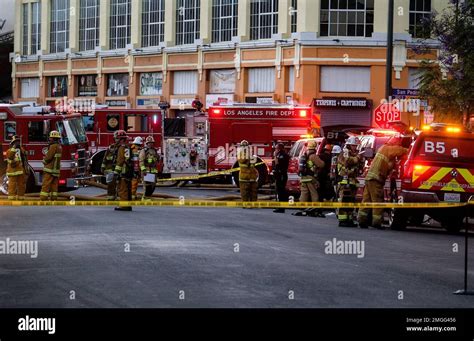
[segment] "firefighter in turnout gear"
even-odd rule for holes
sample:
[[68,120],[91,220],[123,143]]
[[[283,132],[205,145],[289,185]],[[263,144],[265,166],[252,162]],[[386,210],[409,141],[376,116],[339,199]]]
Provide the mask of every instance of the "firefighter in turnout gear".
[[[131,149],[127,141],[128,137],[125,131],[122,130],[117,133],[117,137],[119,144],[116,162],[114,170],[118,178],[118,193],[120,201],[131,201],[131,182],[133,177],[132,156]],[[132,211],[132,207],[127,206],[127,207],[122,206],[120,207],[116,207],[115,210],[120,211]]]
[[60,144],[61,134],[57,131],[51,131],[49,137],[50,140],[48,150],[43,160],[44,167],[43,168],[43,182],[41,191],[40,196],[41,200],[48,200],[49,198],[52,200],[57,200],[58,194],[59,179],[61,166],[62,148]]
[[248,141],[244,140],[240,142],[240,146],[237,151],[238,162],[240,169],[239,176],[239,180],[241,196],[243,202],[257,201],[258,195],[258,171],[255,167],[256,161],[256,157],[251,154],[251,149]]
[[[154,146],[155,141],[153,136],[148,136],[145,141],[146,145],[141,151],[139,157],[140,169],[142,173],[144,180],[144,184],[145,192],[143,198],[147,199],[151,198],[155,189],[156,185],[156,176],[157,176],[160,157],[157,150]],[[145,176],[151,176],[155,181],[145,181]]]
[[20,137],[13,136],[8,150],[6,154],[7,160],[7,169],[6,174],[8,177],[8,200],[23,200],[26,189],[26,183],[29,173],[27,154],[21,145]]
[[[355,202],[358,181],[357,178],[363,166],[363,159],[359,154],[357,148],[360,144],[359,138],[352,136],[347,139],[347,140],[343,150],[338,157],[337,173],[340,178],[338,185],[338,202]],[[356,226],[353,219],[353,209],[343,208],[337,209],[337,215],[339,222],[339,226],[352,227]]]
[[115,167],[119,145],[118,134],[124,132],[119,130],[114,133],[114,143],[110,145],[105,153],[101,167],[102,174],[106,175],[107,191],[107,200],[116,200],[117,184],[117,177],[115,173]]
[[140,137],[136,137],[133,142],[131,146],[132,161],[133,175],[131,182],[131,196],[132,200],[137,200],[137,191],[139,182],[141,178],[141,174],[139,160],[139,156],[142,149],[143,143],[143,139]]
[[[316,154],[316,141],[309,141],[306,153],[299,159],[299,174],[301,178],[300,183],[300,202],[318,202],[319,200],[318,187],[319,189],[318,174],[319,170],[323,168],[325,165],[324,161]],[[297,216],[306,215],[312,211],[312,208],[292,214]]]
[[[367,203],[384,202],[384,188],[386,180],[396,165],[396,158],[400,158],[408,152],[408,148],[411,141],[411,137],[405,138],[394,136],[384,145],[377,152],[371,164],[365,179],[365,185],[363,195],[363,203]],[[358,218],[359,226],[362,228],[366,228],[370,225],[376,228],[382,228],[383,213],[383,209],[379,208],[373,209],[367,208],[359,209]],[[372,214],[372,220],[370,223],[369,218],[371,212]]]

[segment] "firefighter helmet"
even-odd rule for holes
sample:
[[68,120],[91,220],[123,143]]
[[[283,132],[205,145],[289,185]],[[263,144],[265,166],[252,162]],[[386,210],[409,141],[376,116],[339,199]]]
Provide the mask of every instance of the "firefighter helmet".
[[12,137],[10,143],[11,146],[14,142],[21,140],[20,139],[18,136],[15,135],[13,136]]
[[242,146],[248,146],[249,144],[250,143],[246,140],[242,140],[240,144]]
[[333,148],[334,147],[330,144],[326,144],[324,148],[326,151],[331,152]]
[[138,145],[143,145],[143,138],[139,136],[135,138],[133,142],[133,144]]
[[358,137],[354,136],[350,136],[346,141],[346,145],[354,145],[356,146],[360,145],[360,139]]
[[341,147],[339,145],[335,145],[332,149],[332,154],[340,154],[342,151]]
[[114,138],[115,140],[119,140],[125,138],[127,138],[127,133],[123,130],[119,130],[114,133]]
[[314,141],[310,141],[308,144],[308,150],[315,150],[317,145],[316,146],[316,142]]
[[146,141],[147,145],[149,143],[155,143],[155,141],[153,137],[154,136],[148,136],[146,139]]
[[61,138],[61,133],[60,135],[59,131],[54,130],[50,132],[49,136],[50,138],[59,139]]

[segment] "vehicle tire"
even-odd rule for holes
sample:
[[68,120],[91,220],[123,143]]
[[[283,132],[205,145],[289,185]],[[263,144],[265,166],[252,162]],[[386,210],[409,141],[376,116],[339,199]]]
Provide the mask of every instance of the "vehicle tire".
[[413,213],[412,213],[409,220],[411,225],[415,226],[419,226],[423,224],[425,215],[424,213],[416,213],[416,211]]
[[35,193],[37,188],[34,174],[33,170],[30,170],[30,173],[27,180],[26,185],[26,193]]
[[93,175],[103,175],[101,169],[102,162],[105,155],[105,151],[100,151],[102,152],[99,152],[92,157],[92,161],[90,169],[90,173]]
[[406,212],[402,209],[391,209],[389,213],[389,225],[390,229],[395,230],[405,230],[407,226],[408,218],[408,216]]
[[4,194],[4,195],[8,195],[8,178],[6,174],[5,174],[1,177],[0,182],[0,192]]
[[453,233],[457,233],[461,230],[463,226],[463,222],[464,218],[454,217],[450,216],[450,217],[443,219],[441,222],[442,227],[446,229],[448,232]]

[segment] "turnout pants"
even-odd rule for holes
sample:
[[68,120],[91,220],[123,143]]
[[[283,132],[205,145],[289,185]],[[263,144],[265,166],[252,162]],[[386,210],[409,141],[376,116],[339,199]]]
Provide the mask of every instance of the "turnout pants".
[[137,198],[137,191],[139,182],[139,178],[133,178],[131,181],[131,198],[132,200],[136,200]]
[[[384,202],[384,184],[381,183],[375,180],[369,180],[365,182],[365,186],[363,194],[363,203],[371,203]],[[360,225],[370,225],[376,227],[380,227],[382,224],[383,212],[383,208],[377,208],[373,209],[369,208],[363,208],[359,210],[358,217],[358,221]],[[370,212],[372,215],[372,222],[369,221]]]
[[258,183],[255,181],[247,182],[243,182],[241,179],[240,183],[240,187],[241,197],[243,202],[257,201],[258,195]]
[[147,198],[151,198],[154,192],[156,185],[156,183],[150,182],[145,182],[144,185],[145,192],[144,197]]
[[132,196],[131,189],[131,179],[120,178],[119,182],[118,193],[121,202],[122,201],[131,201],[131,194]]
[[22,174],[23,175],[9,176],[8,179],[8,199],[11,200],[23,200],[26,189],[26,176]]
[[107,200],[116,200],[117,194],[117,177],[113,177],[115,178],[109,183],[107,183]]
[[300,202],[319,202],[318,185],[316,181],[309,181],[307,182],[301,182],[301,191]]
[[40,199],[44,201],[49,199],[53,200],[57,200],[58,194],[59,181],[59,177],[46,172],[44,172],[43,175],[43,182],[41,191],[40,195]]
[[[338,196],[338,202],[349,202],[354,203],[356,195],[357,187],[356,185],[340,185]],[[344,223],[348,222],[349,223],[353,223],[353,219],[352,217],[354,210],[349,208],[339,208],[337,211],[337,215],[339,222]]]

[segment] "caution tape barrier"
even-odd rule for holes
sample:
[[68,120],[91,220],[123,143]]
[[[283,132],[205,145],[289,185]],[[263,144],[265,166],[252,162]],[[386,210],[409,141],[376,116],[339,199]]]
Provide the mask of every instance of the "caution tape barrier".
[[157,206],[162,207],[203,207],[240,208],[244,207],[257,208],[283,208],[294,209],[317,208],[382,208],[386,209],[427,208],[459,208],[474,204],[472,203],[450,203],[446,202],[440,203],[352,203],[330,202],[296,202],[292,203],[288,202],[262,201],[252,202],[228,201],[182,200],[164,200],[142,201],[77,201],[73,200],[66,201],[44,201],[38,200],[10,201],[6,200],[0,201],[0,206],[7,206],[11,207],[20,206],[64,206],[68,207],[75,206],[136,206],[153,207]]
[[[240,171],[240,167],[236,167],[238,168],[227,169],[229,170],[218,171],[214,171],[209,173],[198,175],[171,178],[159,179],[156,180],[157,183],[163,182],[176,181],[181,181],[198,180],[204,178],[208,178],[223,175],[227,175],[235,172]],[[260,162],[255,164],[255,166],[259,166],[265,164],[265,162]]]

